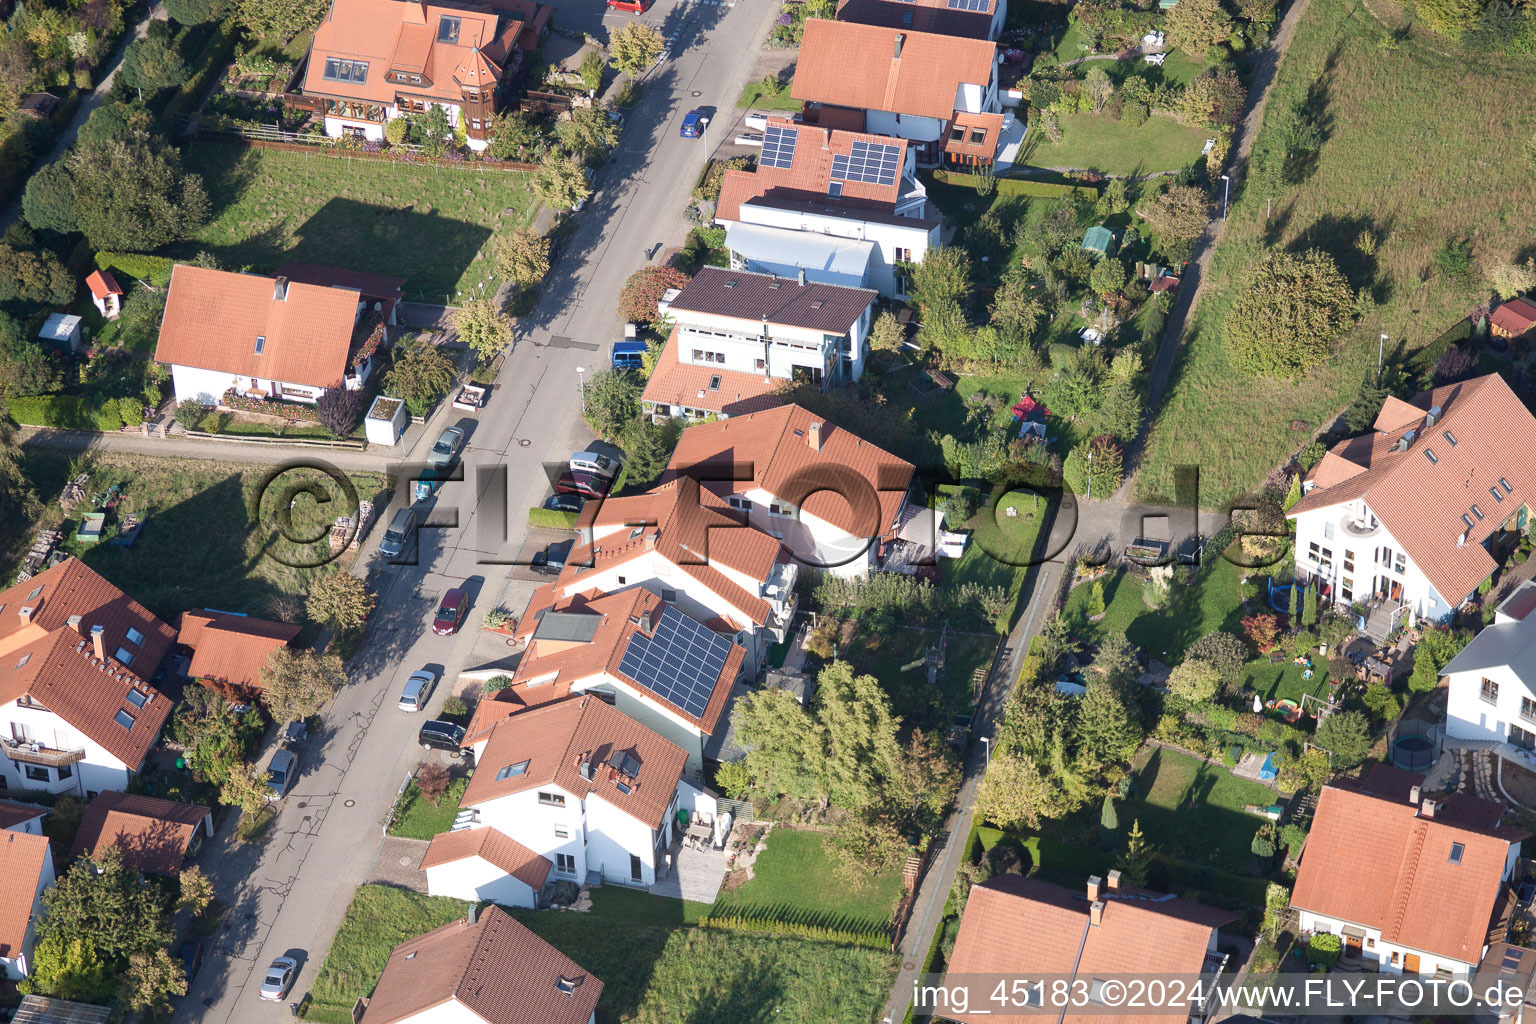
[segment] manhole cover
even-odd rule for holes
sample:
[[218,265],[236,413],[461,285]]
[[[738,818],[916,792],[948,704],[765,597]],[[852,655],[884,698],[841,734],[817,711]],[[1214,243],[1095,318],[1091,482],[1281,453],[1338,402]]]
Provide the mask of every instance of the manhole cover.
[[349,808],[355,806],[355,801],[350,799],[344,801],[344,806]]
[[307,802],[298,802],[296,806],[301,809],[306,808],[307,806]]
[[903,970],[911,970],[915,969],[915,962],[903,962]]
[[402,857],[398,858],[398,862],[401,867],[411,867],[412,858],[403,855]]
[[702,95],[702,91],[691,91],[691,96],[696,98]]
[[530,439],[518,439],[518,443],[520,447],[528,447],[532,444]]

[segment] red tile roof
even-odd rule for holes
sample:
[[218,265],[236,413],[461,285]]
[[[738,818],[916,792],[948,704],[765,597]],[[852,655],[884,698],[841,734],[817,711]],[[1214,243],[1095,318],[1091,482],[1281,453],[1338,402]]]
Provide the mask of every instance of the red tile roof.
[[[171,711],[171,702],[140,677],[154,675],[174,637],[174,630],[77,559],[71,559],[0,593],[0,706],[28,694],[74,728],[136,771]],[[91,635],[95,626],[101,626],[107,661],[96,660]],[[115,658],[119,649],[132,656],[132,671]],[[128,716],[133,724],[126,728],[115,720],[119,712]],[[18,613],[25,607],[34,608],[28,623]],[[145,700],[142,707],[129,699],[130,692]],[[81,616],[77,631],[68,620],[75,615]],[[142,636],[136,644],[130,637],[129,629]]]
[[454,1000],[489,1024],[588,1024],[604,984],[494,904],[481,911],[475,923],[459,920],[399,944],[391,953],[363,1017],[364,1024],[393,1024]]
[[0,888],[0,957],[13,959],[21,955],[36,896],[37,885],[46,864],[50,862],[49,841],[45,836],[4,830],[0,835],[0,878],[6,881]]
[[[664,484],[688,475],[716,494],[743,494],[757,487],[856,537],[883,538],[893,531],[914,472],[914,465],[824,420],[797,404],[685,428],[662,480]],[[820,449],[813,448],[813,427],[819,425]],[[745,474],[748,479],[730,479]]]
[[[1135,898],[1141,890],[1127,891],[1124,899],[1100,890],[1105,903],[1100,924],[1092,927],[1087,894],[1018,875],[1003,875],[971,888],[948,967],[949,975],[1016,975],[1022,973],[1084,979],[1113,975],[1199,975],[1215,929],[1236,919],[1236,915],[1171,897],[1150,900]],[[1024,1024],[1042,1019],[1036,1014],[998,1014],[994,1004],[979,1001],[985,993],[972,992],[972,1013],[950,1013],[946,1016],[966,1024]],[[1109,1021],[1123,1019],[1112,1014],[1066,1013],[1062,1022]],[[1146,1014],[1147,1021],[1184,1022],[1188,1014]]]
[[403,299],[404,278],[355,270],[291,261],[287,261],[276,269],[275,276],[287,278],[291,281],[319,286],[351,289],[359,292],[363,299],[375,301],[381,304],[380,312],[387,323],[393,310]]
[[[944,136],[943,149],[947,155],[960,160],[990,162],[995,157],[1005,116],[1000,113],[971,113],[955,110],[950,129]],[[962,134],[958,140],[953,137],[956,129]],[[979,142],[975,138],[976,131],[983,133]]]
[[183,613],[178,630],[178,642],[194,650],[188,673],[193,678],[208,679],[231,685],[259,689],[261,685],[260,674],[273,651],[290,643],[301,632],[298,625],[260,619],[204,609]]
[[21,824],[48,814],[49,808],[34,804],[24,804],[7,801],[0,801],[0,830],[7,830],[12,829]]
[[[813,18],[805,23],[801,49],[790,95],[797,100],[928,117],[946,121],[953,113],[959,87],[964,83],[985,87],[993,81],[997,47],[989,41]],[[901,55],[896,57],[897,38],[901,38]]]
[[[1321,792],[1291,900],[1292,907],[1382,931],[1383,940],[1473,964],[1482,956],[1511,844],[1518,845],[1529,833],[1492,824],[1500,810],[1475,806],[1483,802],[1460,796],[1428,819],[1403,794],[1396,774],[1373,774],[1362,782],[1344,781],[1327,786]],[[1459,864],[1450,860],[1453,843],[1463,847]]]
[[484,860],[527,885],[536,893],[541,891],[553,866],[552,862],[493,827],[482,827],[441,833],[433,837],[421,865],[422,870],[475,857]]
[[[1307,481],[1314,485],[1286,515],[1290,516],[1363,499],[1445,600],[1455,607],[1492,573],[1497,564],[1483,545],[1521,505],[1536,500],[1536,420],[1497,373],[1417,394],[1411,401],[1388,400],[1371,433],[1335,444]],[[1442,412],[1434,426],[1426,426],[1425,414],[1437,405]],[[1406,451],[1396,450],[1409,431],[1414,434]],[[1485,516],[1480,521],[1469,509],[1474,503]],[[1496,487],[1505,500],[1499,501],[1489,490]],[[1510,482],[1511,493],[1504,493],[1501,480]],[[1470,529],[1461,518],[1464,513],[1473,520]]]
[[87,276],[86,282],[93,296],[98,299],[103,299],[110,295],[122,295],[123,291],[109,271],[97,270]]
[[669,304],[670,315],[693,312],[744,320],[760,329],[763,323],[792,326],[838,334],[849,332],[880,295],[875,290],[812,282],[800,283],[792,278],[781,278],[773,275],[705,266]]
[[[858,132],[835,130],[797,122],[787,118],[768,118],[768,124],[797,135],[790,168],[781,168],[760,164],[754,172],[731,169],[725,172],[716,211],[717,220],[739,221],[739,207],[754,198],[770,195],[783,199],[812,201],[848,211],[851,217],[861,210],[893,213],[901,191],[906,165],[907,140]],[[895,147],[901,151],[897,163],[900,172],[889,186],[856,181],[844,181],[839,198],[828,195],[834,155],[850,155],[854,143],[862,142]]]
[[[155,358],[161,362],[229,373],[233,377],[248,377],[325,388],[339,385],[345,376],[361,295],[354,290],[289,281],[285,299],[275,299],[278,278],[179,265],[174,268]],[[256,350],[258,336],[265,338],[260,355]]]
[[94,857],[115,845],[123,851],[125,863],[147,873],[174,875],[179,873],[184,858],[197,832],[210,812],[207,807],[115,791],[103,791],[96,796],[86,808],[70,855],[72,859],[83,855]]
[[1536,325],[1536,304],[1524,297],[1518,297],[1502,303],[1491,313],[1489,319],[1492,324],[1512,334],[1518,335],[1526,332]]
[[[678,328],[674,326],[641,397],[644,402],[700,409],[728,416],[770,408],[783,403],[774,395],[786,382],[758,374],[726,370],[705,365],[683,364],[678,359]],[[719,385],[713,388],[708,385],[718,379]]]
[[[652,829],[660,825],[686,763],[685,751],[595,697],[578,696],[518,713],[495,725],[461,803],[470,807],[541,786],[554,785],[583,799],[593,793]],[[608,762],[616,753],[629,753],[642,765],[627,795],[616,787],[620,780]],[[522,774],[498,780],[494,777],[502,767],[523,762],[530,762]],[[580,767],[588,758],[593,767],[591,780],[582,777]]]

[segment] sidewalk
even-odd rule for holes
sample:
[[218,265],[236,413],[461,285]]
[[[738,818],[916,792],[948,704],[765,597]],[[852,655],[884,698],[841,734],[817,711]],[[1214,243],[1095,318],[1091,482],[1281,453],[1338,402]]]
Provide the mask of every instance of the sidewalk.
[[46,448],[66,452],[102,451],[159,457],[262,464],[270,465],[297,458],[322,461],[346,471],[385,472],[393,462],[404,458],[411,448],[418,426],[408,431],[399,446],[366,451],[280,444],[249,444],[181,438],[155,438],[133,433],[108,433],[22,426],[18,432],[18,442],[24,448]]

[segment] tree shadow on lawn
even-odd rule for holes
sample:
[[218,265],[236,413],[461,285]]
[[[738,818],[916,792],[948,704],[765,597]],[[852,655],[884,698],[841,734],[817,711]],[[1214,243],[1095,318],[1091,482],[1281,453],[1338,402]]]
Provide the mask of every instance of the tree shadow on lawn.
[[725,978],[719,980],[714,993],[725,992],[724,998],[706,999],[685,1019],[684,1024],[769,1024],[776,1019],[784,991],[781,979],[767,966],[758,964],[744,964]]
[[[1164,786],[1158,787],[1160,773],[1170,767],[1164,765],[1164,751],[1159,747],[1135,777],[1130,798],[1118,809],[1124,836],[1126,821],[1137,820],[1158,852],[1200,866],[1208,866],[1239,875],[1247,875],[1252,860],[1251,839],[1265,820],[1219,804],[1218,787],[1229,781],[1237,783],[1223,767],[1200,761],[1188,782],[1180,785],[1178,779],[1161,780]],[[1255,802],[1263,798],[1265,806],[1275,801],[1255,791]]]

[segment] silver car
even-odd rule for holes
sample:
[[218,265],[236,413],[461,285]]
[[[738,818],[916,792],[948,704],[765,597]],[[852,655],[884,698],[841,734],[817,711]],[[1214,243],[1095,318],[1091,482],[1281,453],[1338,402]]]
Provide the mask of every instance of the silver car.
[[293,981],[298,965],[297,960],[283,956],[275,959],[268,968],[259,991],[260,999],[267,1001],[280,1001],[284,997]]
[[428,464],[439,467],[446,467],[452,464],[463,441],[464,433],[458,426],[451,426],[444,429],[426,457]]

